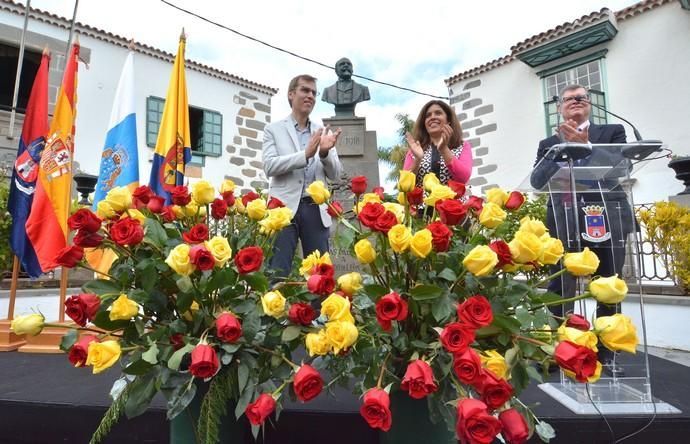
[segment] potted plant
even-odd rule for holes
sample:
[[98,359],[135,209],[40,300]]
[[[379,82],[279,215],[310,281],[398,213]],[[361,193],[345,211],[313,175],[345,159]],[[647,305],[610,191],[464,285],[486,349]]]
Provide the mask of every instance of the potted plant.
[[686,155],[674,155],[668,165],[671,168],[675,171],[676,178],[682,182],[686,189],[677,194],[690,194],[690,156]]

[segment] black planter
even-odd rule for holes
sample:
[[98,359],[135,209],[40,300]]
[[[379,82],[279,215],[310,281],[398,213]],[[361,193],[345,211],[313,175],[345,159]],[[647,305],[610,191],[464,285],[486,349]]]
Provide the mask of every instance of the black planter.
[[690,157],[682,157],[671,160],[668,165],[671,168],[675,171],[676,177],[679,180],[685,185],[685,189],[679,193],[679,195],[686,194],[690,194]]
[[90,206],[91,204],[89,201],[88,197],[95,189],[98,180],[98,176],[96,176],[84,173],[78,173],[73,176],[73,178],[77,185],[77,190],[81,195],[81,199],[78,203],[83,206]]

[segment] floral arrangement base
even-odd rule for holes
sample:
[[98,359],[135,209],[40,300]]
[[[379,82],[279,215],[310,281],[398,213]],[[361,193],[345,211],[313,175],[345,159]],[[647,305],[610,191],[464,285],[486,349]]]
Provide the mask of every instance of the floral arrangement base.
[[24,337],[17,335],[10,330],[10,320],[0,320],[0,352],[7,351],[13,351],[17,349],[26,343]]
[[448,430],[445,423],[441,421],[435,424],[429,419],[428,403],[427,399],[412,399],[407,392],[393,391],[390,396],[390,408],[392,416],[396,418],[389,431],[380,433],[380,444],[416,444],[423,442],[438,444],[457,443],[455,433]]

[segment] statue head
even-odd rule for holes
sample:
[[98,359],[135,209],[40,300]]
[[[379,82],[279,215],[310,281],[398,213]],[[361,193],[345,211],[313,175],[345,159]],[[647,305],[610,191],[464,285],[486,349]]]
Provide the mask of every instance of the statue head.
[[353,68],[352,63],[348,58],[344,57],[337,61],[335,67],[335,71],[339,78],[339,80],[350,80],[353,72]]

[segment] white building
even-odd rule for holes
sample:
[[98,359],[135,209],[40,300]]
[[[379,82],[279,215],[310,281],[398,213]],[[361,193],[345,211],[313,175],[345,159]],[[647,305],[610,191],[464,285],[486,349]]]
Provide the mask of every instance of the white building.
[[[593,100],[634,123],[645,138],[663,140],[674,153],[690,155],[690,81],[690,0],[645,0],[619,11],[613,12],[605,8],[536,35],[513,46],[510,54],[448,78],[445,82],[451,91],[451,101],[474,148],[475,163],[471,185],[475,186],[475,193],[495,185],[509,189],[518,185],[530,172],[534,162],[539,141],[551,135],[556,121],[556,107],[553,98],[565,84],[578,83],[601,93],[592,93]],[[634,194],[637,203],[661,200],[684,189],[667,166],[667,158],[649,162],[635,177]],[[593,109],[595,123],[624,123]],[[635,140],[631,128],[625,124],[629,142]]]
[[[203,177],[217,185],[225,178],[232,178],[243,190],[267,184],[261,165],[261,144],[264,126],[270,121],[270,99],[278,90],[187,59],[186,72],[192,139],[193,163],[187,167],[187,176],[192,179]],[[128,51],[129,39],[78,22],[74,28],[82,49],[78,77],[75,159],[81,171],[97,175],[116,87]],[[140,174],[140,183],[148,184],[152,155],[175,55],[135,41],[135,85]],[[16,154],[23,116],[19,114],[12,139],[8,138],[10,111],[25,10],[24,5],[8,0],[0,0],[0,162],[12,165]],[[50,113],[56,99],[65,63],[64,55],[69,34],[70,21],[50,13],[32,8],[28,24],[24,65],[18,108],[24,110],[43,47],[48,47],[52,54],[50,70]],[[187,43],[187,49],[195,44],[191,38]]]

